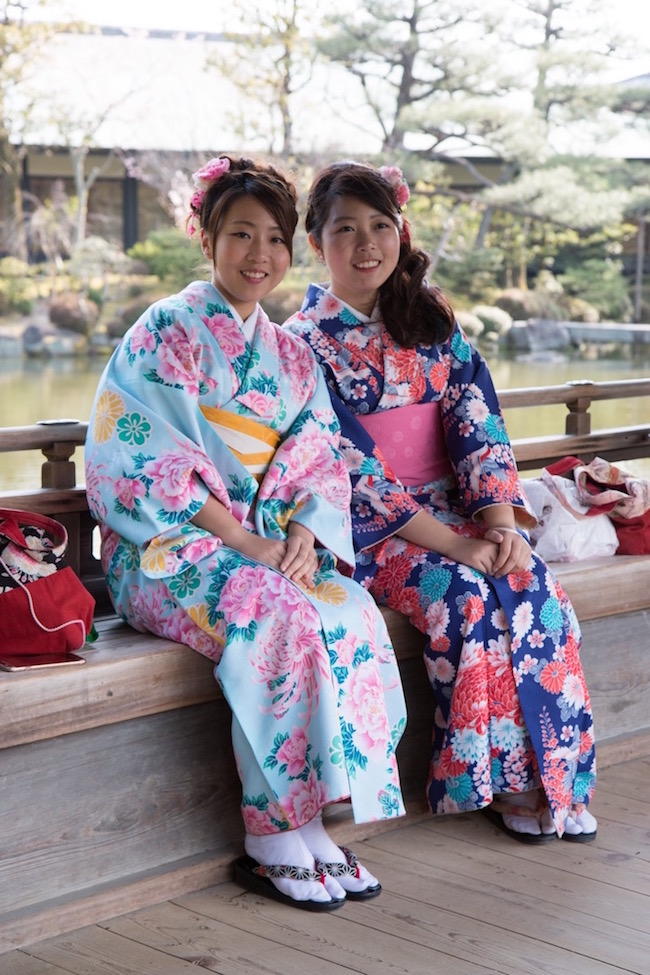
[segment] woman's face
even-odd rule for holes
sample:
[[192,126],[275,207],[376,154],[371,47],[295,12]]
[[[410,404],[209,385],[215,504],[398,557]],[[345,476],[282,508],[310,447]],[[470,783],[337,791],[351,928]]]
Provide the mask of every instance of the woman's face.
[[317,250],[321,250],[330,275],[330,285],[334,294],[357,310],[369,315],[373,309],[380,286],[390,277],[398,262],[400,249],[399,230],[393,221],[383,213],[354,197],[342,197],[334,201],[323,229],[319,248],[310,236],[311,245]]
[[213,253],[207,234],[202,230],[201,240],[204,254],[213,264],[213,283],[238,312],[244,320],[249,317],[258,302],[281,282],[290,264],[289,242],[283,236],[280,228],[270,213],[252,196],[243,196],[234,202],[227,211],[217,234]]

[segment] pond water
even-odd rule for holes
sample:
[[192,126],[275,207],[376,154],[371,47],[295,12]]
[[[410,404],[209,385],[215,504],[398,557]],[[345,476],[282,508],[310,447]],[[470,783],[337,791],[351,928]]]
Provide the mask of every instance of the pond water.
[[[45,419],[75,418],[84,421],[88,419],[96,387],[105,363],[103,359],[58,359],[44,360],[15,358],[0,362],[0,426],[21,426]],[[553,385],[575,380],[609,381],[650,376],[650,349],[647,357],[632,359],[595,359],[555,357],[546,359],[521,357],[515,358],[486,354],[497,389],[503,389]],[[537,436],[563,432],[566,409],[560,405],[538,409],[510,410],[504,415],[511,438]],[[18,489],[39,486],[41,458],[33,452],[0,454],[0,489]],[[650,418],[648,405],[637,398],[616,402],[597,403],[592,407],[593,427],[612,427],[647,422]],[[650,461],[627,462],[626,469],[650,477]],[[82,450],[78,449],[74,457],[82,481]]]

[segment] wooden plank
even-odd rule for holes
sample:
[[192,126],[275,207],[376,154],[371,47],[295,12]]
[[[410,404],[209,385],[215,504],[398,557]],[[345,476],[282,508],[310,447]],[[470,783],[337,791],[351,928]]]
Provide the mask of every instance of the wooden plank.
[[[597,916],[608,915],[613,923],[632,920],[638,913],[640,920],[640,930],[650,937],[648,928],[650,888],[650,863],[647,855],[649,840],[647,831],[637,825],[622,822],[615,799],[608,794],[605,777],[601,774],[591,808],[598,821],[598,834],[594,843],[578,844],[558,840],[541,848],[516,843],[499,831],[480,812],[444,817],[431,817],[418,823],[418,828],[433,835],[419,840],[427,852],[427,860],[451,875],[470,873],[477,884],[488,875],[494,860],[503,861],[498,871],[505,889],[517,896],[529,895],[541,903],[558,900],[558,910],[575,901],[585,889],[602,884],[602,890],[594,894],[594,904],[590,905],[589,912]],[[364,856],[370,863],[368,847],[380,846],[384,851],[395,840],[392,833],[387,839],[371,837],[364,847]],[[535,879],[535,887],[531,888],[526,879],[531,870]],[[468,860],[463,868],[462,855],[464,849]],[[562,891],[556,891],[560,875]],[[619,901],[619,891],[624,891],[623,899]]]
[[567,456],[576,456],[588,460],[597,455],[610,460],[637,458],[650,456],[650,428],[647,424],[622,428],[598,430],[589,434],[577,435],[566,434],[561,436],[522,438],[514,439],[512,445],[517,464],[522,469],[545,466],[550,461]]
[[475,960],[463,958],[454,937],[446,937],[440,926],[437,909],[431,902],[426,905],[428,921],[425,931],[413,936],[409,928],[412,904],[405,898],[389,906],[389,913],[396,917],[398,931],[390,930],[381,902],[386,903],[386,895],[364,904],[349,903],[330,915],[313,915],[287,907],[241,889],[232,882],[206,891],[178,899],[175,903],[208,918],[220,919],[232,929],[234,938],[241,941],[243,933],[253,929],[271,945],[280,948],[288,943],[302,948],[305,957],[304,970],[319,972],[321,960],[326,960],[359,975],[450,975],[483,975],[486,963],[478,957],[481,948],[474,950]]
[[[158,715],[3,751],[2,756],[3,800],[3,853],[0,863],[0,911],[8,913],[32,908],[45,899],[78,898],[98,885],[120,887],[147,874],[196,856],[213,859],[220,854],[230,858],[241,846],[240,788],[229,737],[219,740],[219,729],[229,729],[230,719],[226,703],[222,701]],[[205,733],[213,728],[215,737]]]
[[385,884],[381,897],[367,903],[349,903],[332,915],[313,915],[285,907],[242,890],[230,881],[113,920],[0,956],[0,975],[137,975],[186,971],[178,965],[237,975],[252,972],[292,975],[308,971],[332,975],[352,971],[374,975],[540,975],[646,975],[650,970],[650,834],[645,813],[650,796],[650,758],[602,773],[592,808],[600,820],[597,842],[584,846],[558,842],[536,849],[511,842],[478,813],[420,819],[415,826],[396,826],[354,846],[362,859]]
[[632,556],[616,555],[610,558],[596,558],[567,563],[552,563],[551,568],[566,590],[581,622],[602,617],[622,614],[650,608],[650,555]]
[[116,936],[100,928],[90,928],[80,932],[74,939],[58,939],[53,942],[45,941],[30,951],[39,962],[61,967],[64,971],[78,975],[115,975],[119,973],[130,975],[196,975],[197,968],[194,964],[157,950]]
[[[147,634],[140,634],[115,619],[99,622],[100,639],[87,653],[85,667],[5,674],[0,675],[0,705],[3,715],[3,732],[0,748],[13,746],[221,698],[220,692],[212,673],[212,663],[188,647]],[[640,603],[647,604],[650,591],[650,557],[625,557],[593,563],[570,563],[557,567],[557,574],[569,592],[584,627],[586,660],[597,662],[597,653],[603,652],[604,678],[592,677],[608,696],[614,721],[624,702],[618,698],[624,685],[626,689],[625,707],[632,703],[637,717],[644,719],[642,696],[646,687],[643,648],[647,644],[649,619],[646,611],[590,626],[589,618],[594,611],[611,612],[616,604],[619,612]],[[424,639],[402,615],[383,609],[403,671],[409,659],[420,660]],[[607,725],[607,736],[627,734],[633,727]],[[613,655],[609,648],[624,643]]]
[[0,707],[3,717],[3,732],[0,746],[5,748],[118,722],[140,716],[219,699],[221,694],[212,673],[213,665],[209,660],[188,647],[147,634],[140,634],[115,618],[98,622],[99,638],[85,653],[87,663],[81,667],[24,672],[4,673],[0,676]]
[[[414,839],[410,828],[393,830],[363,848],[363,859],[385,884],[382,896],[366,904],[351,902],[334,914],[326,926],[313,921],[251,893],[239,893],[232,883],[177,899],[176,903],[208,917],[218,918],[241,932],[253,929],[273,943],[285,941],[309,945],[310,967],[316,970],[321,957],[344,964],[347,956],[349,967],[358,973],[439,973],[443,975],[465,971],[496,972],[513,975],[539,975],[540,969],[556,975],[610,975],[621,972],[614,961],[601,961],[594,953],[583,958],[572,935],[574,916],[571,908],[546,919],[535,895],[521,899],[505,890],[497,858],[492,858],[490,882],[474,881],[472,867],[459,846],[453,857],[457,872],[451,879],[446,868],[431,867],[429,861],[418,863],[417,850],[420,843],[427,843],[426,835]],[[615,952],[604,934],[596,938],[595,947],[611,958]],[[384,838],[388,844],[398,836],[404,841],[399,856],[383,850]],[[611,937],[616,927],[613,923],[608,933]]]
[[634,760],[650,753],[650,728],[642,731],[637,731],[633,734],[617,735],[610,738],[605,741],[601,740],[598,745],[598,769],[604,769],[617,764]]
[[48,448],[53,444],[68,443],[74,446],[84,446],[88,423],[81,420],[73,423],[61,423],[34,424],[16,427],[0,427],[0,452],[7,452]]
[[[221,918],[212,917],[171,904],[161,904],[126,918],[118,918],[102,925],[106,930],[140,944],[144,944],[212,971],[226,971],[231,975],[247,975],[251,972],[281,972],[285,975],[304,975],[306,970],[313,969],[314,959],[305,949],[300,940],[295,943],[270,943],[269,939],[253,931],[244,932]],[[318,959],[318,975],[349,975],[349,965],[342,966],[321,955]],[[331,918],[323,919],[323,928],[331,927]]]
[[13,957],[13,950],[88,925],[122,913],[139,909],[172,897],[222,882],[230,877],[232,854],[213,856],[203,856],[166,864],[163,868],[137,876],[123,877],[118,885],[99,885],[66,898],[52,898],[33,907],[12,912],[0,918],[0,975],[14,975],[11,967],[5,972],[2,967],[3,953],[9,953],[8,957]]
[[68,512],[88,512],[88,505],[84,487],[79,486],[71,488],[62,489],[50,488],[42,488],[17,492],[0,492],[0,503],[2,507],[38,512],[56,518]]
[[594,712],[596,742],[622,735],[647,732],[650,726],[648,703],[650,688],[649,648],[650,644],[650,611],[586,621],[582,626],[583,640],[581,658]]
[[70,975],[70,969],[64,969],[54,965],[23,951],[16,951],[0,957],[0,975]]
[[555,404],[567,404],[577,399],[587,398],[594,401],[643,397],[650,396],[650,378],[593,382],[586,380],[573,381],[562,384],[539,387],[514,388],[497,391],[502,408],[536,407]]

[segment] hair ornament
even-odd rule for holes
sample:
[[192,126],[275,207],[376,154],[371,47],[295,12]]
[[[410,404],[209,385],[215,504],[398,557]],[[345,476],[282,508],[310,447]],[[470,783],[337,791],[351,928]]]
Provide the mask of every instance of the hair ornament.
[[410,197],[410,191],[401,169],[397,166],[381,166],[378,170],[379,174],[390,184],[398,207],[400,209],[405,206]]
[[206,191],[226,173],[230,170],[231,163],[228,157],[215,157],[210,160],[201,168],[191,175],[195,190],[190,201],[191,214],[187,227],[188,236],[193,237],[197,229],[197,220],[204,200]]

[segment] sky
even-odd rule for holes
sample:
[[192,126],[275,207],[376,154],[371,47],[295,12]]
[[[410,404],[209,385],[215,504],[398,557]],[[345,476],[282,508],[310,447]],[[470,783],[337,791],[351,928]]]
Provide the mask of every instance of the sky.
[[[185,0],[181,3],[163,3],[158,0],[60,0],[58,6],[85,21],[100,26],[116,26],[142,28],[154,28],[175,30],[219,32],[223,29],[228,9],[233,6],[230,0]],[[58,5],[53,2],[47,5],[53,9]]]
[[[219,32],[225,28],[229,13],[233,8],[233,0],[185,0],[181,3],[165,3],[158,0],[48,0],[47,7],[54,8],[58,5],[88,22],[103,26],[115,26],[195,31]],[[613,21],[632,25],[636,35],[650,47],[650,5],[644,0],[601,0],[602,11],[611,13]],[[337,5],[329,0],[328,9]]]
[[158,0],[47,0],[47,7],[53,9],[58,6],[88,23],[103,26],[115,26],[139,28],[153,28],[184,31],[220,32],[225,30],[233,7],[233,0],[184,0],[174,3],[165,3]]
[[[179,43],[175,36],[150,40],[143,29],[218,35],[231,28],[234,0],[186,0],[176,4],[138,0],[49,0],[37,11],[41,20],[46,13],[55,21],[64,14],[101,27],[133,28],[135,33],[126,40],[112,36],[62,34],[44,50],[41,60],[33,62],[27,93],[34,105],[29,114],[29,130],[13,132],[15,139],[23,138],[29,143],[60,144],[63,132],[74,144],[83,128],[97,146],[119,145],[127,149],[159,149],[197,151],[224,149],[240,144],[235,110],[240,101],[235,83],[215,71],[205,72],[206,59],[215,55],[214,44],[198,39]],[[316,65],[310,83],[294,96],[295,117],[302,119],[296,142],[349,152],[378,151],[382,143],[375,127],[370,136],[363,124],[365,105],[349,105],[349,82],[341,83],[341,69]],[[344,111],[338,113],[336,126],[323,128],[321,110],[323,91],[327,91],[333,112],[342,98]],[[269,137],[255,139],[249,134],[246,150],[253,152],[269,152]],[[58,108],[72,105],[80,126],[68,125]],[[17,101],[13,117],[22,120],[21,104]],[[328,0],[330,9],[347,0]],[[101,108],[105,117],[98,129]]]
[[[179,49],[173,41],[155,41],[155,62],[151,64],[152,46],[140,37],[129,43],[129,59],[116,65],[113,55],[117,48],[106,38],[86,42],[86,47],[93,46],[93,78],[89,77],[87,67],[76,63],[73,46],[59,63],[56,89],[64,97],[72,85],[76,100],[84,95],[89,103],[87,111],[96,113],[96,106],[103,103],[107,90],[112,93],[111,132],[106,125],[102,132],[104,139],[119,144],[145,130],[152,146],[163,144],[170,149],[199,149],[232,141],[232,119],[224,113],[226,104],[237,102],[235,89],[226,92],[227,82],[221,82],[216,100],[214,83],[202,74],[201,44],[192,44],[197,54],[189,64],[178,56]],[[166,3],[159,0],[46,0],[45,12],[55,20],[60,12],[98,26],[218,34],[233,28],[233,10],[246,11],[246,0],[185,0],[181,3]],[[322,118],[319,108],[326,90],[337,117],[336,140],[352,153],[379,151],[381,139],[362,104],[348,105],[351,97],[349,85],[343,90],[335,73],[322,74],[323,68],[294,104],[305,144],[321,143]],[[601,0],[601,10],[611,18],[612,26],[627,24],[633,36],[650,52],[650,4],[645,0]],[[643,59],[623,64],[612,60],[612,81],[650,72],[650,53]],[[647,155],[647,134],[632,137],[643,145],[625,144],[624,154]],[[328,0],[328,8],[350,9],[349,0]],[[153,102],[150,80],[155,70],[157,80]],[[50,91],[54,90],[54,74],[47,79]],[[171,106],[178,108],[170,125]],[[334,131],[327,127],[327,138],[334,138]],[[135,143],[132,148],[146,147]]]
[[[218,33],[232,26],[232,10],[236,3],[232,0],[184,0],[174,3],[165,3],[158,0],[46,0],[46,7],[54,17],[54,11],[60,8],[86,22],[101,26],[113,26]],[[601,0],[600,8],[614,26],[618,24],[628,25],[632,33],[646,49],[647,55],[634,64],[632,73],[650,71],[650,4],[645,0]],[[350,7],[344,0],[328,0],[328,9]],[[245,11],[245,1],[239,8]]]

